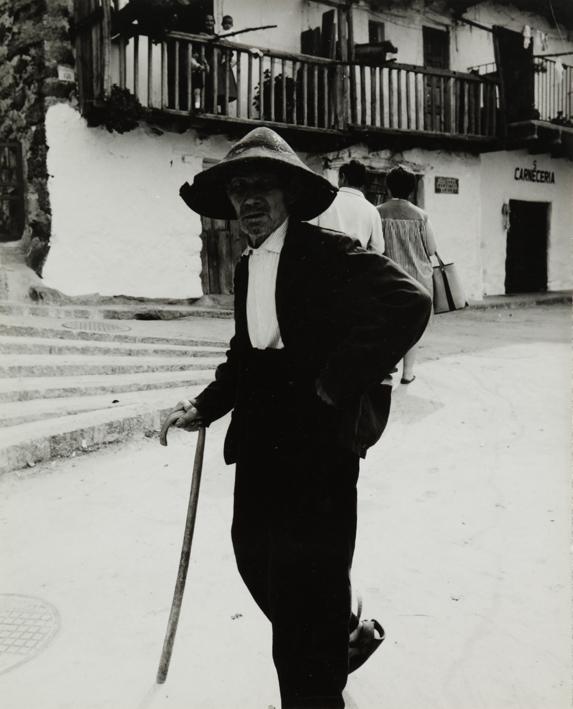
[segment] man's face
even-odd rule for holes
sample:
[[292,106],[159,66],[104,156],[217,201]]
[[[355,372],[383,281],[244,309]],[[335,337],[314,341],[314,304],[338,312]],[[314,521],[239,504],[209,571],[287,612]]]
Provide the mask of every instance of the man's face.
[[281,225],[288,216],[287,197],[284,185],[277,175],[271,172],[262,172],[252,173],[248,172],[231,177],[227,185],[227,194],[236,212],[240,228],[247,236],[251,245],[257,247],[277,228]]

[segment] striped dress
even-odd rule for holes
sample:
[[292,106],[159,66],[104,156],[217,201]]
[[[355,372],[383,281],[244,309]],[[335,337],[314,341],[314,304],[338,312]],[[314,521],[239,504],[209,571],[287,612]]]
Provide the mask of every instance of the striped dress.
[[397,263],[432,295],[433,290],[432,279],[433,268],[429,257],[437,250],[432,230],[425,212],[408,201],[401,199],[392,199],[377,207],[381,217],[385,246],[385,255]]

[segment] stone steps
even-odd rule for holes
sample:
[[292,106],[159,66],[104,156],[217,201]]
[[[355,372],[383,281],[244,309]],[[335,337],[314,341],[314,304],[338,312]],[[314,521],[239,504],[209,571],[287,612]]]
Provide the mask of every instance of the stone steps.
[[0,378],[23,377],[80,376],[84,374],[124,374],[164,371],[177,371],[199,369],[214,367],[222,361],[223,357],[217,357],[207,356],[182,358],[166,357],[142,357],[106,355],[102,356],[92,355],[58,355],[30,354],[32,355],[0,355]]
[[76,413],[72,415],[18,424],[0,429],[0,474],[25,467],[31,467],[40,462],[45,462],[55,458],[69,456],[78,452],[88,452],[110,443],[123,441],[129,436],[139,432],[154,432],[159,430],[161,420],[172,405],[167,406],[162,411],[154,406],[134,404],[116,409],[107,409]]
[[104,304],[90,305],[72,304],[68,305],[46,304],[38,305],[0,300],[0,314],[15,316],[33,316],[60,319],[64,318],[98,320],[166,320],[179,319],[191,316],[223,318],[229,318],[233,317],[233,310],[226,308],[219,308],[215,309],[191,305],[174,305],[154,303],[144,304],[108,305]]
[[125,392],[144,391],[185,387],[191,388],[210,380],[214,369],[191,370],[127,374],[116,374],[18,378],[0,379],[0,402],[3,406],[10,402],[81,396],[93,396],[101,394],[112,394],[114,398]]
[[26,324],[19,324],[9,321],[0,322],[0,338],[12,336],[37,338],[35,337],[83,341],[112,343],[124,343],[166,345],[189,347],[225,347],[226,343],[214,340],[198,338],[168,337],[132,334],[127,334],[121,331],[101,332],[94,330],[70,329],[54,326],[53,321],[46,321],[50,323],[42,326]]
[[[185,332],[201,335],[200,321],[163,326],[158,330],[139,322],[128,321],[108,330],[109,325],[102,328],[99,321],[71,323],[82,327],[65,328],[64,318],[71,317],[68,309],[65,315],[54,319],[25,317],[20,324],[14,316],[0,318],[0,473],[80,452],[87,452],[138,433],[158,432],[162,417],[181,399],[193,396],[212,380],[215,367],[224,360],[227,343],[203,337],[181,337]],[[175,337],[148,335],[158,331],[178,333]]]
[[197,345],[132,343],[97,341],[60,338],[39,337],[8,335],[0,335],[0,353],[7,354],[47,354],[62,355],[67,354],[100,355],[146,356],[169,357],[215,357],[224,355],[224,350],[220,347]]
[[[109,392],[105,394],[73,396],[57,398],[45,398],[29,400],[21,400],[3,404],[0,413],[0,427],[13,426],[83,413],[90,411],[97,411],[112,410],[120,412],[127,407],[138,406],[142,411],[147,409],[162,410],[172,408],[179,400],[191,397],[190,385],[163,389],[136,390],[123,392]],[[210,379],[210,372],[205,372],[202,379],[198,378],[194,381],[195,386],[205,385]]]

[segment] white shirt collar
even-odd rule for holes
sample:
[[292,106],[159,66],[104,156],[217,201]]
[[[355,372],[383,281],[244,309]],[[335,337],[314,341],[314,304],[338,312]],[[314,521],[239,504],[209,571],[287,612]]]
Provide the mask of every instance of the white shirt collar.
[[283,223],[265,239],[265,240],[259,247],[255,248],[248,246],[243,253],[243,255],[249,255],[253,253],[271,252],[273,253],[280,254],[283,246],[288,226],[288,216]]
[[360,189],[346,186],[339,187],[339,191],[343,191],[352,194],[365,198],[364,194]]

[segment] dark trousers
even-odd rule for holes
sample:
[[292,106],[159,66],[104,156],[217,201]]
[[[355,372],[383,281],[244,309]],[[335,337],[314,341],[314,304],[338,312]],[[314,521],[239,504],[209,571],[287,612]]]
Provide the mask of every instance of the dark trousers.
[[[273,657],[278,676],[283,709],[329,709],[344,707],[342,696],[348,673],[348,638],[351,613],[350,572],[356,532],[356,485],[358,474],[358,457],[339,447],[335,440],[334,412],[316,398],[313,379],[284,372],[281,367],[259,367],[249,383],[249,399],[243,410],[234,412],[240,417],[241,448],[236,470],[232,539],[239,572],[258,605],[273,624]],[[277,364],[282,357],[270,354],[265,364]]]

